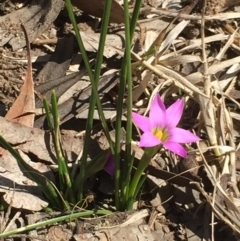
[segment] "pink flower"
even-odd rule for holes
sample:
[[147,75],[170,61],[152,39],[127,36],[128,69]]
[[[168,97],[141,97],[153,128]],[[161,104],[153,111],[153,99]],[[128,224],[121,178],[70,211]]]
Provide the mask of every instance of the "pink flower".
[[135,124],[144,132],[140,140],[139,147],[152,147],[161,144],[166,148],[182,157],[186,157],[187,153],[185,149],[178,143],[187,143],[196,142],[200,140],[200,138],[192,133],[186,130],[176,127],[179,122],[183,112],[184,106],[184,102],[180,99],[173,103],[167,110],[160,96],[156,95],[151,105],[149,114],[149,118],[143,116],[136,113],[132,113],[132,117]]
[[115,172],[115,163],[113,155],[110,153],[109,152],[107,159],[106,163],[105,164],[104,169],[112,178]]

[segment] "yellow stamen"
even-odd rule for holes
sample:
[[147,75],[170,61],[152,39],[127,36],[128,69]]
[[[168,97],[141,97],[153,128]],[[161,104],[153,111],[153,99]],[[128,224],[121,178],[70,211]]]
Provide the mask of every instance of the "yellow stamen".
[[159,140],[163,142],[167,140],[169,135],[168,134],[167,130],[165,129],[163,129],[163,130],[157,127],[155,128],[154,128],[152,132],[155,137],[159,139]]

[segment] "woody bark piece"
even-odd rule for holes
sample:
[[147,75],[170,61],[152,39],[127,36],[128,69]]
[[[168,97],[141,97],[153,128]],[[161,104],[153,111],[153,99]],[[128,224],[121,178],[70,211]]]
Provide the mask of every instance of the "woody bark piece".
[[72,58],[73,52],[74,38],[75,37],[71,36],[69,37],[59,38],[54,52],[52,56],[51,56],[49,60],[43,68],[38,75],[36,79],[42,83],[44,83],[54,79],[57,79],[61,77],[65,76],[67,70],[68,70]]
[[[67,121],[85,110],[89,107],[90,100],[92,87],[90,86],[89,86],[74,96],[58,106],[59,115],[61,123],[63,123]],[[105,93],[109,92],[118,82],[118,78],[115,73],[105,76],[104,76],[100,79],[98,87],[98,92],[101,98],[103,97]],[[35,121],[35,126],[36,128],[40,128],[42,127],[44,122],[45,116],[43,116]]]
[[79,72],[75,73],[56,79],[51,80],[38,86],[35,88],[37,95],[39,94],[42,96],[36,96],[36,104],[35,102],[36,108],[40,108],[43,107],[43,103],[40,97],[41,97],[45,96],[49,101],[53,88],[56,92],[57,99],[71,87],[81,79],[86,73],[87,72],[86,69],[84,69]]
[[[96,17],[102,18],[106,1],[104,0],[89,0],[85,1],[79,0],[71,0],[72,4],[79,8],[80,9],[84,12],[85,12]],[[124,23],[124,10],[119,3],[113,0],[112,3],[111,11],[110,16],[110,22],[115,23]]]
[[[75,114],[79,113],[83,111],[89,107],[92,88],[90,85],[89,87],[85,88],[82,92],[70,99],[66,102],[59,106],[59,113],[60,119],[63,123],[75,116]],[[98,92],[101,99],[104,95],[108,92],[117,84],[118,80],[118,78],[114,75],[116,74],[111,74],[101,78],[101,79],[98,86]],[[67,113],[67,110],[69,110],[69,104],[72,108]]]
[[13,50],[19,49],[25,46],[26,43],[23,32],[20,25],[23,24],[29,34],[29,39],[30,43],[38,37],[45,31],[46,31],[56,18],[64,5],[64,1],[54,0],[33,0],[31,5],[15,11],[11,13],[4,16],[0,17],[0,47],[8,43],[12,46]]

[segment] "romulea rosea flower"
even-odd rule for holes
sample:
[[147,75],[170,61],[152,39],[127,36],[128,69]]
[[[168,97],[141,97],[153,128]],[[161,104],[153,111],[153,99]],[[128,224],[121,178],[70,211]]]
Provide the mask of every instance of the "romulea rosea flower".
[[107,160],[105,164],[104,169],[109,175],[113,177],[113,176],[115,172],[115,163],[113,155],[110,153],[109,153],[107,157]]
[[182,157],[187,157],[187,152],[180,143],[187,143],[196,142],[200,140],[200,138],[194,134],[189,131],[176,127],[180,120],[183,112],[184,106],[183,100],[179,99],[168,108],[166,108],[160,96],[157,94],[154,98],[150,108],[149,117],[146,117],[133,112],[132,117],[135,124],[144,132],[140,139],[139,146],[142,147],[152,147],[161,144],[167,149]]

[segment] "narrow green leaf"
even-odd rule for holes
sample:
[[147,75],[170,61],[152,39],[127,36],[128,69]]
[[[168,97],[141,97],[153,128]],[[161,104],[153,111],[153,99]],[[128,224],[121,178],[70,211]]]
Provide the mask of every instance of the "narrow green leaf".
[[110,215],[111,213],[110,211],[104,210],[99,210],[95,211],[86,211],[78,213],[74,213],[67,215],[62,216],[54,218],[40,222],[29,225],[16,229],[1,233],[0,236],[0,238],[4,238],[24,232],[40,228],[45,227],[45,226],[61,222],[68,220],[71,220],[82,217],[88,217],[92,215]]

